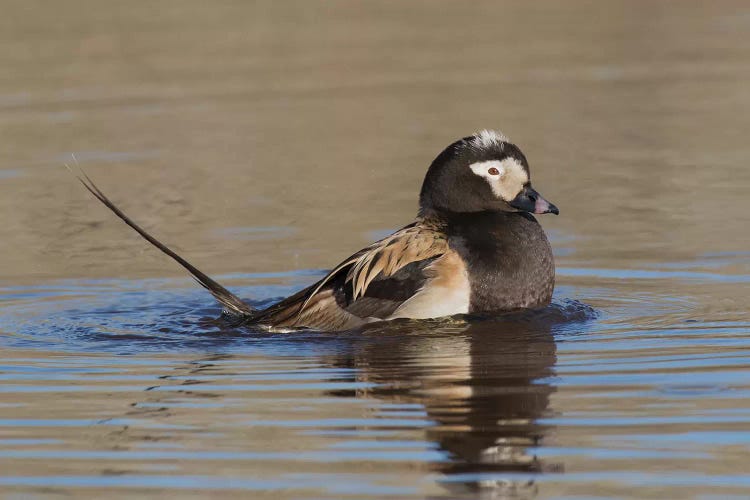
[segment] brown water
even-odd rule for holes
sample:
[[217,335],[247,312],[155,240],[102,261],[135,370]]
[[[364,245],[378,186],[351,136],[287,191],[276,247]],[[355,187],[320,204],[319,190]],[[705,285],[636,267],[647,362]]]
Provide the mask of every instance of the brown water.
[[[122,2],[5,2],[0,20],[0,452],[0,487],[8,498],[164,496],[283,498],[743,498],[750,495],[750,167],[750,6],[745,2],[437,2]],[[252,303],[260,306],[310,283],[341,258],[413,217],[420,180],[433,157],[452,140],[484,127],[502,129],[527,152],[537,188],[561,208],[562,216],[542,218],[556,252],[559,282],[553,306],[540,314],[470,323],[401,323],[341,334],[305,332],[279,336],[233,329],[215,321],[220,309],[184,273],[99,206],[62,167],[72,154],[109,195],[147,228]]]

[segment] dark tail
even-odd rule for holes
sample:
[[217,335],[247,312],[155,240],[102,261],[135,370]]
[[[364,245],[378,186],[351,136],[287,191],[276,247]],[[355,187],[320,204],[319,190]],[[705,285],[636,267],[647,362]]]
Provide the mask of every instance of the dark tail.
[[111,202],[84,172],[80,169],[82,177],[77,175],[78,180],[100,201],[116,215],[145,239],[161,251],[173,259],[188,271],[197,282],[211,293],[229,312],[237,315],[246,316],[252,315],[255,311],[240,299],[214,280],[202,272],[148,233],[133,221]]

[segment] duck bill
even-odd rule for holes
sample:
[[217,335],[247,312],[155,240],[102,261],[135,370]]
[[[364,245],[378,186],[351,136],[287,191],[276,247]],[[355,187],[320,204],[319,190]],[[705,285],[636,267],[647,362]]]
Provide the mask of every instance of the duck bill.
[[537,214],[542,214],[551,213],[556,215],[560,214],[558,208],[543,197],[535,190],[531,187],[527,186],[509,203],[512,207],[520,211]]

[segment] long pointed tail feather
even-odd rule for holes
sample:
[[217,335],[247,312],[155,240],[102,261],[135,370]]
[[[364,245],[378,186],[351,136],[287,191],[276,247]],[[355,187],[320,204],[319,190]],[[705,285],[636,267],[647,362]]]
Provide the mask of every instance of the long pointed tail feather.
[[198,283],[206,289],[231,313],[242,316],[251,316],[255,311],[235,295],[181,257],[172,250],[152,236],[121,211],[93,182],[79,166],[81,176],[77,175],[66,165],[84,186],[91,193],[117,216],[146,240],[186,269]]

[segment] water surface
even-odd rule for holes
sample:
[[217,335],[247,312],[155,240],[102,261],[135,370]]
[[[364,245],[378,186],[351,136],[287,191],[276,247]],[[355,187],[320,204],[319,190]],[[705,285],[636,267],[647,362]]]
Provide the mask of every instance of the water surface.
[[[422,498],[745,498],[750,492],[750,299],[750,203],[747,198],[750,118],[750,9],[742,2],[449,2],[264,2],[229,4],[128,2],[114,6],[78,0],[61,5],[10,2],[0,20],[0,221],[0,489],[10,497],[83,497]],[[72,154],[107,193],[145,227],[252,304],[262,306],[313,282],[340,259],[412,219],[422,176],[433,157],[452,140],[484,127],[500,128],[526,151],[537,189],[561,208],[562,216],[540,218],[555,248],[559,279],[552,307],[530,316],[381,324],[356,332],[273,334],[237,329],[217,320],[220,310],[206,293],[95,202],[62,167]]]

